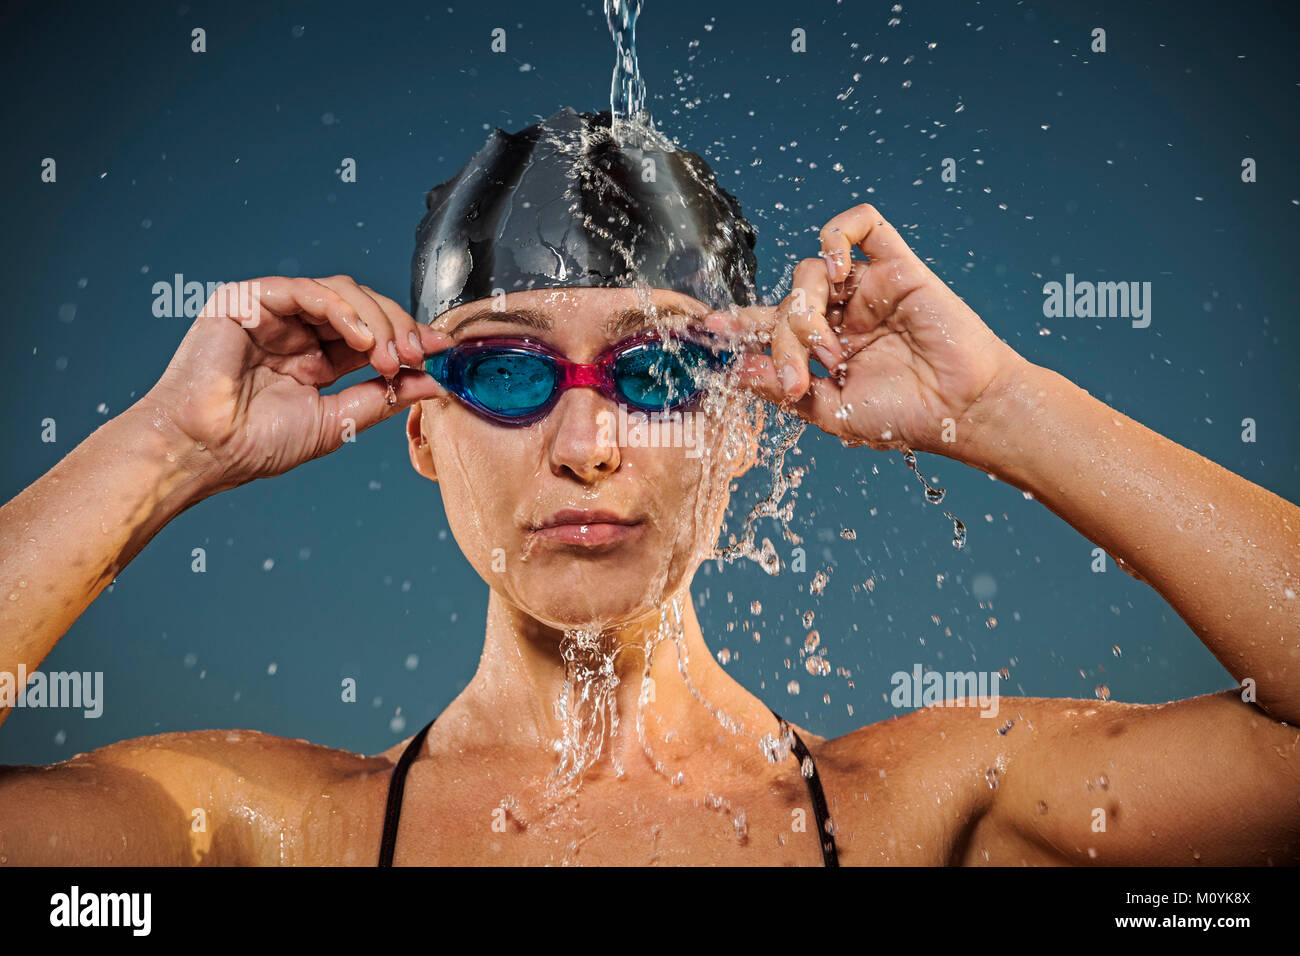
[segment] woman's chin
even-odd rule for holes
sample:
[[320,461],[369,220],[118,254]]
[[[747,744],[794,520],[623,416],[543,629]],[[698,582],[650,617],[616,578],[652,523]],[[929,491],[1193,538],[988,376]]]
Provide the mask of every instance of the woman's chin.
[[643,617],[653,609],[646,607],[557,607],[550,605],[542,607],[522,607],[529,616],[551,628],[566,631],[601,631],[625,626]]
[[541,595],[528,595],[515,602],[520,609],[534,619],[557,630],[601,630],[626,626],[653,615],[657,618],[664,601],[640,590],[633,594],[631,588],[619,589],[618,585],[612,583],[589,595],[556,589]]

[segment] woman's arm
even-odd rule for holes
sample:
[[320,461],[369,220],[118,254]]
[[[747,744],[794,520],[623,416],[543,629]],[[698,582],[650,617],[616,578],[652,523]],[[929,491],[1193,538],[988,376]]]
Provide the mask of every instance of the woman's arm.
[[[110,582],[167,522],[206,495],[212,487],[209,457],[174,427],[166,415],[139,403],[95,431],[42,477],[0,509],[0,670],[10,674],[33,673],[69,627]],[[0,706],[0,723],[8,717],[11,708]]]
[[[1300,557],[1300,509],[1134,422],[1056,374],[1028,363],[994,335],[976,314],[923,264],[873,207],[863,205],[834,217],[822,231],[822,259],[807,259],[796,269],[791,293],[778,308],[758,307],[709,317],[706,324],[720,333],[771,344],[771,355],[749,355],[741,378],[750,388],[852,445],[933,452],[967,462],[1028,491],[1162,594],[1237,680],[1254,680],[1254,699],[1243,690],[1160,705],[1051,701],[1025,702],[1025,720],[1005,738],[1008,778],[978,822],[987,860],[1014,861],[1034,847],[1061,860],[1159,863],[1292,861],[1300,844],[1300,731],[1288,724],[1300,723],[1300,603],[1296,564]],[[975,719],[969,741],[972,752],[988,748],[991,730]],[[1095,829],[1098,811],[1109,821],[1102,856]],[[810,354],[831,371],[829,378],[810,375]],[[850,261],[853,246],[869,256],[869,263]]]
[[[346,277],[317,280],[273,277],[221,288],[192,325],[160,381],[131,409],[101,427],[41,478],[0,509],[0,668],[17,675],[19,664],[32,672],[96,596],[169,520],[209,494],[283,472],[338,448],[348,437],[441,390],[421,368],[426,353],[445,346],[448,338],[414,322],[396,303]],[[383,375],[330,396],[318,390],[368,363]],[[395,380],[392,401],[387,401],[384,379]],[[10,710],[0,706],[0,722]]]
[[[808,259],[796,269],[791,295],[777,309],[755,309],[710,323],[717,331],[735,332],[757,322],[770,331],[772,355],[750,357],[745,378],[755,389],[849,443],[936,453],[974,465],[1029,492],[1161,593],[1237,679],[1254,679],[1258,705],[1276,720],[1300,721],[1300,508],[1151,431],[1088,395],[1059,374],[1032,365],[997,338],[970,308],[925,266],[874,208],[864,204],[835,217],[822,231],[823,260]],[[816,355],[832,377],[810,376],[809,355]],[[849,260],[854,245],[871,257],[868,264]]]
[[[187,333],[161,380],[137,404],[96,431],[40,479],[0,509],[0,670],[33,672],[86,607],[169,520],[210,494],[282,472],[337,449],[352,436],[421,399],[444,394],[432,377],[419,370],[425,355],[447,346],[451,339],[417,323],[394,302],[345,277],[316,280],[273,277],[242,284],[214,298]],[[115,744],[49,767],[0,767],[0,862],[33,864],[83,861],[120,863],[237,862],[258,858],[258,840],[275,841],[249,825],[248,800],[277,808],[276,795],[314,786],[311,757],[293,766],[284,757],[294,747],[265,746],[249,735],[202,732]],[[369,364],[380,376],[327,396],[319,390]],[[211,826],[201,831],[190,826],[199,810]]]
[[969,436],[954,455],[1033,495],[1164,597],[1237,681],[1253,680],[1256,703],[1273,718],[1300,725],[1300,508],[1149,429],[1099,401],[1058,373],[1021,361],[994,385],[965,429]]

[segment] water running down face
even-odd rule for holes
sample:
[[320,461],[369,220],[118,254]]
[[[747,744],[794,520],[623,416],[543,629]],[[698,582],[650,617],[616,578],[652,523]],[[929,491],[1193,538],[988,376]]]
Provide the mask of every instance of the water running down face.
[[[727,505],[729,481],[744,471],[753,455],[744,440],[744,399],[719,376],[698,400],[680,410],[681,423],[642,421],[596,389],[579,387],[563,392],[548,414],[530,426],[514,427],[493,423],[454,397],[423,402],[410,421],[412,462],[421,473],[439,480],[449,524],[459,546],[480,576],[512,604],[544,624],[559,628],[619,626],[658,611],[665,597],[679,592],[712,549]],[[526,336],[545,343],[574,362],[589,362],[612,345],[648,328],[662,333],[690,329],[707,310],[696,300],[672,291],[586,288],[511,293],[502,312],[471,302],[442,314],[434,325],[460,342],[490,336]]]
[[[655,774],[677,786],[684,777],[680,766],[659,758],[661,744],[689,725],[748,736],[765,759],[778,760],[788,743],[745,725],[768,725],[766,711],[711,661],[695,618],[689,584],[698,565],[709,557],[752,557],[774,574],[770,541],[755,550],[752,513],[724,552],[714,551],[733,481],[757,461],[766,413],[762,402],[738,386],[735,365],[681,377],[700,390],[671,423],[637,421],[618,399],[656,394],[645,382],[664,369],[660,361],[567,371],[566,388],[553,394],[554,367],[497,353],[486,364],[491,387],[475,392],[464,349],[430,367],[458,396],[419,403],[408,419],[411,459],[418,471],[439,481],[450,528],[470,563],[491,588],[485,692],[531,680],[543,698],[551,686],[497,661],[499,655],[521,660],[517,641],[538,638],[563,661],[563,679],[552,707],[559,729],[542,717],[534,726],[557,755],[544,802],[558,808],[606,753],[618,778],[625,773],[621,758],[639,751]],[[700,156],[676,148],[651,129],[611,131],[609,114],[562,112],[515,135],[498,130],[455,178],[430,192],[412,266],[412,312],[462,343],[489,337],[528,337],[569,362],[587,364],[646,328],[663,337],[702,327],[707,311],[755,303],[755,233]],[[621,715],[634,711],[632,738],[620,730]],[[727,799],[711,795],[712,807],[736,817]],[[508,408],[528,422],[502,422]],[[655,714],[654,675],[663,678]]]
[[[430,191],[412,265],[413,314],[462,341],[489,336],[530,336],[574,362],[588,363],[633,333],[650,328],[662,333],[696,327],[708,309],[755,302],[754,231],[701,157],[676,147],[650,128],[622,142],[611,128],[610,113],[579,114],[566,109],[513,135],[498,129],[454,178]],[[427,403],[411,417],[412,459],[419,470],[440,480],[451,530],[477,572],[499,593],[538,620],[556,627],[615,626],[647,613],[682,588],[717,538],[731,478],[745,470],[751,437],[741,421],[750,402],[716,378],[699,403],[684,409],[674,437],[642,447],[624,409],[593,387],[569,388],[539,421],[517,428],[486,420],[458,399]]]

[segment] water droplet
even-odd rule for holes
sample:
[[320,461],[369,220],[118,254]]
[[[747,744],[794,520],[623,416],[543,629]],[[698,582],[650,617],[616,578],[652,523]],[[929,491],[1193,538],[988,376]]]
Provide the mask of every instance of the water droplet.
[[954,536],[952,542],[955,549],[963,549],[965,545],[967,537],[966,528],[963,522],[953,516],[951,512],[945,511],[944,515],[954,522]]

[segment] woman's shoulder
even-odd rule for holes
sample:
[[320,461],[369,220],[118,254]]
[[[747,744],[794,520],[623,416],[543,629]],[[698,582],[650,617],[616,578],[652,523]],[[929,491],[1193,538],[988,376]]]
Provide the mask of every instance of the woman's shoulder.
[[75,756],[55,766],[75,767],[81,765],[109,767],[143,774],[177,793],[193,790],[256,790],[287,795],[299,792],[317,792],[348,779],[388,770],[394,764],[387,751],[374,757],[297,738],[240,728],[169,732],[127,739]]
[[1127,713],[1145,706],[1109,701],[1079,699],[1001,696],[993,698],[963,698],[919,707],[857,729],[841,736],[809,742],[815,756],[841,766],[845,771],[870,770],[903,764],[917,765],[932,762],[950,767],[997,760],[1029,739],[1040,740],[1043,734],[1068,731],[1087,718],[1100,713],[1120,720]]

